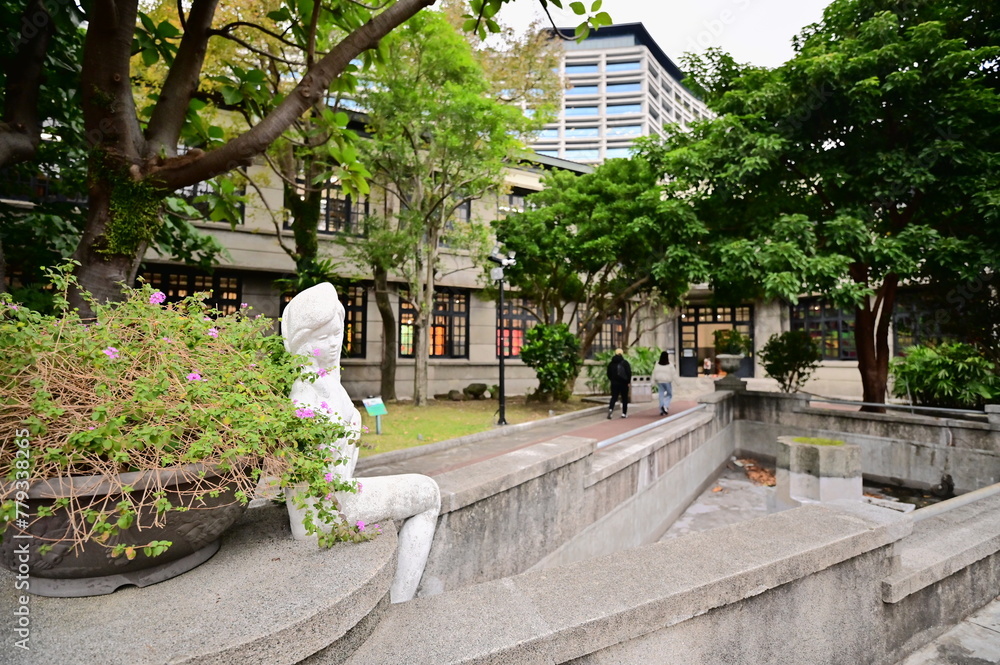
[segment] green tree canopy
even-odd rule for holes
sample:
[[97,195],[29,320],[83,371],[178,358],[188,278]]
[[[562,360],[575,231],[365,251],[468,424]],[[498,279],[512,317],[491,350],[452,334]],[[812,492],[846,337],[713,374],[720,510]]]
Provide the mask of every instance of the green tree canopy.
[[694,125],[688,134],[675,127],[664,140],[649,140],[642,151],[669,181],[665,187],[669,199],[684,202],[709,229],[713,289],[724,298],[795,298],[804,293],[822,293],[835,303],[855,310],[857,351],[866,402],[884,402],[889,355],[888,331],[899,287],[956,275],[971,280],[1000,256],[997,198],[1000,193],[1000,101],[997,88],[1000,60],[1000,24],[994,4],[977,0],[931,0],[901,3],[885,0],[836,0],[825,11],[823,21],[802,31],[794,58],[774,70],[739,65],[719,51],[689,62],[689,68],[716,118]]
[[545,190],[528,196],[529,208],[494,223],[496,236],[506,249],[517,252],[518,265],[507,273],[510,285],[537,308],[536,315],[545,322],[561,322],[576,314],[583,332],[580,353],[585,358],[605,319],[622,311],[628,302],[652,294],[661,305],[674,306],[681,302],[691,283],[704,280],[707,267],[698,249],[706,233],[703,225],[683,201],[663,198],[658,187],[658,174],[644,158],[610,160],[588,174],[580,175],[558,170],[544,177]]
[[[250,10],[232,20],[217,20],[219,0],[198,0],[177,4],[174,16],[157,22],[141,11],[139,0],[96,0],[84,3],[46,3],[39,0],[2,0],[1,24],[10,44],[4,63],[3,116],[0,126],[0,167],[38,159],[45,125],[61,117],[58,103],[46,108],[47,100],[39,92],[60,66],[67,66],[72,78],[62,89],[74,92],[83,121],[73,128],[77,138],[65,145],[86,145],[88,169],[84,229],[73,256],[81,263],[78,274],[82,288],[103,300],[119,298],[116,282],[130,282],[145,251],[163,227],[162,206],[169,193],[249,165],[290,128],[298,118],[326,99],[334,82],[351,75],[352,62],[412,16],[433,4],[433,0],[391,0],[376,7],[350,0],[283,0],[262,16]],[[233,52],[255,61],[251,67],[235,62],[225,82],[204,75],[209,43],[222,39],[237,44]],[[500,28],[493,17],[508,0],[470,0],[467,25],[483,34]],[[267,95],[273,103],[246,115],[247,125],[230,132],[210,121],[217,112],[231,108],[242,112]],[[81,26],[84,31],[83,48],[64,63],[51,55],[60,52],[58,39]],[[587,24],[597,26],[611,22],[597,2],[590,12],[576,2]],[[288,70],[288,86],[275,95],[266,86],[269,76]],[[162,79],[133,78],[133,67],[163,67]],[[184,152],[182,137],[201,136],[204,146]],[[539,0],[544,5],[562,6],[562,0]],[[87,304],[78,297],[77,304],[86,312]]]
[[[413,308],[413,344],[415,363],[414,404],[421,405],[426,397],[430,323],[435,301],[434,288],[442,269],[442,248],[483,250],[486,227],[458,214],[471,209],[471,202],[501,187],[506,163],[523,144],[517,139],[534,125],[518,107],[501,103],[492,97],[490,84],[467,41],[437,12],[425,12],[413,17],[381,44],[392,67],[378,68],[360,79],[356,99],[367,115],[367,139],[359,143],[360,159],[373,172],[373,181],[388,195],[387,214],[373,215],[366,222],[365,237],[347,244],[352,256],[375,275],[377,298],[384,298],[389,275],[406,282],[405,298]],[[395,319],[389,307],[380,305],[387,340],[394,339]],[[395,346],[386,344],[385,353],[395,358]],[[390,377],[383,375],[383,390]]]

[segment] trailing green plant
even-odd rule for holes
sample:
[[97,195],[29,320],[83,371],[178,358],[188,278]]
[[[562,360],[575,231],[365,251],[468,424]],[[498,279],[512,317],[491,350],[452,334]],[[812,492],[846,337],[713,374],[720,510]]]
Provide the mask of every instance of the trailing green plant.
[[782,391],[787,393],[800,391],[817,367],[822,356],[817,344],[805,330],[792,330],[779,334],[772,335],[757,355],[767,375],[777,380]]
[[[347,427],[319,410],[297,408],[287,397],[304,364],[284,350],[281,337],[271,333],[272,322],[243,307],[228,315],[206,307],[204,292],[167,305],[165,295],[147,285],[125,290],[123,302],[90,302],[95,317],[84,321],[68,306],[67,293],[76,283],[69,264],[50,272],[56,314],[43,315],[13,301],[8,293],[0,296],[0,430],[17,433],[18,443],[0,448],[0,527],[17,518],[31,486],[48,479],[101,475],[118,500],[93,505],[89,497],[71,495],[57,500],[56,507],[67,511],[75,526],[71,535],[58,541],[60,545],[106,544],[112,556],[154,556],[170,546],[170,542],[109,544],[124,528],[160,525],[169,513],[197,508],[203,498],[234,490],[237,500],[246,504],[263,476],[283,487],[305,482],[314,501],[317,521],[334,525],[327,531],[307,522],[322,544],[368,538],[340,517],[334,492],[355,490],[356,484],[329,473],[331,466],[343,462],[333,443],[346,435]],[[184,467],[196,463],[219,474],[200,474],[189,489],[168,500],[161,492],[139,492],[122,482],[121,473]],[[33,541],[43,555],[56,544],[37,537]],[[51,511],[43,508],[30,518],[42,518]]]
[[[610,394],[610,384],[607,377],[606,368],[614,354],[614,350],[608,350],[594,354],[595,363],[587,365],[586,369],[587,377],[587,385],[590,390],[599,394]],[[658,359],[661,351],[654,347],[632,347],[622,355],[630,364],[633,376],[648,376],[652,374],[652,370]]]
[[912,404],[948,408],[969,408],[980,409],[988,402],[1000,401],[1000,379],[996,363],[987,359],[977,347],[964,343],[948,343],[937,346],[913,346],[905,348],[901,357],[894,358],[890,364],[890,372],[893,379],[892,391],[895,396],[908,399]]
[[751,349],[751,341],[749,337],[741,333],[737,329],[714,330],[714,347],[717,354],[725,354],[738,355],[750,353]]
[[520,353],[523,362],[534,369],[540,385],[534,394],[537,398],[547,401],[553,399],[566,403],[572,394],[572,387],[579,373],[582,362],[579,356],[579,339],[571,332],[566,324],[538,324],[525,333],[525,341]]

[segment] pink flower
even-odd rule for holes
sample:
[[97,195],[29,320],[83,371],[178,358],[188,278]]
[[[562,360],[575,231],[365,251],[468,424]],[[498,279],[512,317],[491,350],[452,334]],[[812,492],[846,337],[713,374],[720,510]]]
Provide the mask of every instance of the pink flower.
[[10,305],[11,309],[16,311],[20,309],[19,308],[17,305],[12,305],[14,304]]
[[166,300],[166,296],[163,292],[157,291],[150,295],[149,300],[149,304],[162,304]]
[[210,317],[206,316],[204,318],[203,316],[203,321],[209,322],[213,320]]
[[113,360],[119,358],[119,352],[117,348],[110,346],[103,350],[103,353]]
[[171,343],[174,341],[169,337],[164,336],[164,337],[161,338],[161,341],[163,341],[167,343]]
[[327,500],[332,500],[334,496],[334,494],[332,493],[328,493],[325,498]]
[[378,524],[373,524],[372,527],[373,528],[380,532],[381,532],[381,526]]
[[257,365],[256,363],[252,363],[248,366],[251,368],[253,368],[257,367]]
[[306,408],[296,409],[295,413],[296,417],[304,419],[307,418],[311,418],[315,417],[315,413],[312,409]]
[[322,354],[322,350],[317,348],[312,350],[312,355],[316,357],[318,357]]
[[363,486],[361,482],[358,482],[357,485],[357,491],[359,494],[362,490]]
[[322,403],[321,401],[321,408],[327,411],[330,411],[330,408],[327,402],[323,401]]
[[88,427],[88,430],[94,430],[95,428],[95,426],[92,426]]
[[186,378],[189,381],[201,381],[203,380],[200,374],[196,372],[192,372],[187,375]]
[[214,328],[210,328],[207,332],[208,335],[213,338],[217,338],[219,334],[219,332],[217,328],[213,327]]
[[328,375],[328,370],[324,368],[320,368],[316,371],[319,377],[324,377]]
[[331,472],[327,472],[324,476],[324,480],[328,482],[332,482],[333,481],[335,477],[333,473]]
[[366,525],[364,521],[360,520],[359,519],[356,523],[357,528],[360,532],[364,532],[365,530]]
[[240,308],[247,308],[248,306],[248,304],[244,302],[240,304]]
[[363,431],[361,432],[367,433],[370,431],[368,427],[366,426],[362,426],[361,430]]

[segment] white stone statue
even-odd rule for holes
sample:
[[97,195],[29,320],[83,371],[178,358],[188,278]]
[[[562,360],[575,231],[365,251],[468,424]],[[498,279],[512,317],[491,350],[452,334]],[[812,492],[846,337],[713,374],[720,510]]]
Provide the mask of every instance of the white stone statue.
[[[341,419],[352,434],[331,443],[347,461],[330,467],[330,471],[345,480],[352,478],[359,452],[356,442],[360,434],[361,417],[340,381],[341,373],[340,362],[344,329],[345,311],[332,284],[324,283],[310,288],[297,295],[285,308],[280,324],[285,346],[290,353],[308,358],[312,364],[303,371],[317,373],[315,381],[297,380],[293,386],[290,396],[297,406],[329,414],[334,420]],[[405,602],[415,596],[432,543],[440,507],[440,490],[432,478],[419,474],[359,478],[362,488],[359,493],[341,492],[336,495],[341,511],[350,524],[360,521],[370,524],[391,520],[405,520],[398,533],[399,547],[396,573],[390,589],[390,600],[394,603]],[[301,512],[288,503],[294,537],[301,539],[307,537],[300,521]]]

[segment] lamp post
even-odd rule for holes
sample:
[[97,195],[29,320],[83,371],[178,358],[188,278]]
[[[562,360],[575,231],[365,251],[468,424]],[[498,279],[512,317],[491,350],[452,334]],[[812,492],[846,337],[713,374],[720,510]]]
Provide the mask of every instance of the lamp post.
[[498,425],[506,425],[505,414],[505,387],[504,364],[507,348],[504,319],[504,268],[512,266],[516,264],[514,251],[508,252],[506,256],[501,254],[499,246],[495,246],[488,259],[498,265],[490,271],[490,278],[499,284],[498,321],[497,325],[499,340],[499,391],[498,398],[499,406]]

